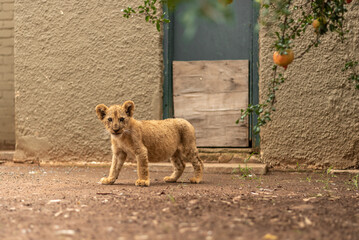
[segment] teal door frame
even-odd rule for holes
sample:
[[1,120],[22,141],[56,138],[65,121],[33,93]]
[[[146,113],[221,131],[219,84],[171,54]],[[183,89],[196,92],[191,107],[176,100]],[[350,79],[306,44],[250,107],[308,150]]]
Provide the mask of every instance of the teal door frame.
[[[174,23],[173,14],[167,14],[167,16],[170,20],[170,23],[164,24],[163,49],[164,72],[163,95],[163,119],[170,118],[174,117],[173,96],[172,68],[173,54],[173,44],[174,40],[173,31]],[[254,0],[253,3],[251,25],[252,30],[251,41],[250,57],[249,62],[249,104],[257,104],[259,101],[259,89],[258,85],[259,79],[258,69],[259,65],[259,50],[258,41],[259,35],[257,26],[257,22],[259,14],[259,5]],[[254,135],[252,129],[256,125],[257,121],[257,116],[251,116],[249,120],[249,146],[253,148],[259,148],[259,135]],[[164,12],[169,13],[168,7],[164,5],[163,10]]]
[[163,119],[171,118],[174,116],[173,99],[173,89],[172,72],[173,50],[173,31],[174,21],[173,14],[171,14],[167,6],[168,5],[164,5],[162,11],[166,13],[166,17],[171,21],[168,23],[164,23],[163,27],[164,31],[163,42],[163,51],[164,71],[163,94]]

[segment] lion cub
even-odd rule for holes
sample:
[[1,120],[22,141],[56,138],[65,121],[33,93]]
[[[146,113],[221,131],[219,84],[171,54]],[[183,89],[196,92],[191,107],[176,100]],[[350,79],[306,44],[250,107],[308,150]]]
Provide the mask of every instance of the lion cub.
[[102,184],[113,184],[116,180],[123,165],[127,157],[131,158],[135,157],[137,161],[137,167],[138,179],[135,184],[138,186],[150,186],[148,162],[158,162],[170,159],[174,167],[174,171],[171,176],[164,177],[164,182],[176,182],[183,172],[185,167],[185,159],[189,160],[192,164],[194,169],[194,177],[190,179],[190,183],[200,183],[203,175],[203,163],[198,156],[198,151],[196,147],[195,131],[192,125],[187,121],[183,119],[150,120],[144,121],[135,120],[133,117],[135,106],[133,101],[127,101],[122,105],[113,105],[108,107],[103,104],[96,106],[96,113],[98,117],[103,123],[108,131],[111,135],[112,151],[113,152],[112,163],[108,177],[105,177],[100,180]]

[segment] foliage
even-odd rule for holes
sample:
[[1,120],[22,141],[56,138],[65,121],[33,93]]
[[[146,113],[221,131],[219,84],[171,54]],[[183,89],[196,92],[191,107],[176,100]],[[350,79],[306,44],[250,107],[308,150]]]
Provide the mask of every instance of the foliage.
[[351,180],[352,183],[356,189],[359,189],[358,182],[359,174],[358,174],[354,176]]
[[168,194],[166,195],[171,202],[174,203],[176,202],[175,198],[170,194]]
[[146,21],[155,24],[158,31],[160,31],[162,23],[169,23],[170,21],[166,12],[160,13],[162,5],[166,6],[166,9],[172,11],[176,8],[184,6],[185,10],[181,20],[185,27],[185,35],[190,38],[195,34],[197,27],[198,22],[202,19],[218,23],[225,23],[229,21],[233,16],[233,12],[231,8],[227,7],[218,0],[201,0],[197,1],[179,0],[143,0],[143,4],[136,7],[128,7],[123,10],[125,19],[135,15],[143,15]]
[[[329,32],[337,32],[343,41],[345,32],[343,29],[344,13],[348,11],[345,6],[345,2],[342,0],[307,0],[302,3],[300,1],[286,0],[263,0],[261,15],[261,21],[265,26],[269,27],[275,31],[276,39],[274,44],[274,48],[282,53],[287,49],[293,48],[293,40],[303,35],[306,31],[308,26],[312,24],[313,20],[318,19],[320,23],[320,26],[317,32],[318,36],[324,35]],[[319,39],[315,39],[308,47],[316,46],[320,43]]]
[[249,178],[250,180],[252,176],[251,171],[252,169],[245,164],[245,166],[243,167],[241,167],[240,163],[238,167],[238,172],[241,176],[244,179]]
[[325,186],[323,188],[327,190],[329,189],[329,184],[331,181],[331,179],[337,177],[334,174],[333,170],[333,166],[330,167],[324,171],[321,175],[321,179],[315,181],[324,183]]
[[[272,47],[281,54],[286,54],[286,50],[294,48],[294,40],[300,40],[303,35],[314,20],[318,20],[320,25],[315,30],[316,35],[306,47],[304,51],[298,54],[294,59],[299,59],[305,55],[312,47],[316,47],[321,43],[320,40],[323,35],[332,32],[338,34],[343,43],[346,32],[343,27],[345,18],[345,12],[347,12],[345,0],[307,0],[303,3],[298,1],[288,0],[263,0],[261,14],[262,17],[261,22],[270,30],[274,30],[275,40]],[[273,77],[269,84],[267,98],[264,102],[254,105],[249,105],[246,109],[241,111],[241,116],[240,120],[244,120],[249,115],[255,115],[257,118],[257,123],[253,129],[254,134],[260,133],[260,128],[270,121],[272,113],[275,111],[276,93],[280,85],[284,83],[287,79],[284,73],[278,73],[278,65],[272,67],[273,73]],[[349,79],[355,82],[357,90],[359,87],[359,76],[355,70],[357,62],[351,61],[345,65],[345,70],[350,68],[354,72],[350,75]]]
[[306,177],[306,180],[309,184],[311,181],[311,176],[307,176],[309,177]]
[[157,30],[160,31],[161,27],[161,23],[168,23],[169,21],[170,20],[165,17],[166,13],[159,14],[158,7],[159,4],[163,4],[165,2],[161,0],[144,0],[142,5],[137,6],[136,8],[128,7],[122,10],[124,12],[123,17],[128,18],[138,13],[139,14],[143,14],[145,17],[145,21],[156,25]]
[[248,165],[247,163],[254,154],[257,154],[253,152],[253,153],[250,154],[249,157],[244,160],[244,167],[242,167],[240,163],[238,166],[238,168],[233,169],[232,173],[234,174],[239,173],[240,176],[239,177],[243,179],[254,179],[255,177],[253,173],[252,175],[252,168],[248,167]]
[[301,169],[300,164],[299,166],[299,162],[297,162],[296,165],[296,171],[298,171],[298,173]]
[[351,71],[351,73],[349,77],[348,76],[348,80],[352,81],[355,85],[356,89],[358,89],[359,91],[359,75],[356,70],[357,66],[358,66],[358,62],[356,61],[351,60],[346,63],[345,66],[342,70],[343,72],[346,71],[350,69]]
[[349,187],[348,190],[352,189],[353,190],[359,190],[359,181],[358,183],[359,178],[359,174],[355,174],[357,175],[351,176],[353,177],[346,182],[346,183],[348,186]]
[[274,77],[272,78],[271,83],[268,87],[268,91],[267,98],[265,102],[266,103],[262,103],[254,105],[249,105],[246,110],[241,109],[241,120],[243,121],[247,116],[252,114],[256,114],[257,118],[257,124],[254,126],[253,131],[257,135],[260,131],[260,127],[264,126],[267,122],[271,121],[271,113],[275,111],[276,93],[276,92],[279,88],[279,85],[285,82],[284,74],[281,73],[277,74],[278,66],[274,65],[272,69]]

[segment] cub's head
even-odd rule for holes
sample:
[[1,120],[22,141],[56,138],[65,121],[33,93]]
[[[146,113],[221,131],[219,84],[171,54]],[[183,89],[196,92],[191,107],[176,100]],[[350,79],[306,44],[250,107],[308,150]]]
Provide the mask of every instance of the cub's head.
[[117,136],[121,135],[124,131],[128,129],[129,120],[133,116],[135,105],[134,107],[134,102],[130,101],[126,101],[122,106],[120,105],[113,105],[109,107],[103,104],[100,104],[96,106],[96,113],[98,117],[103,123],[110,134]]

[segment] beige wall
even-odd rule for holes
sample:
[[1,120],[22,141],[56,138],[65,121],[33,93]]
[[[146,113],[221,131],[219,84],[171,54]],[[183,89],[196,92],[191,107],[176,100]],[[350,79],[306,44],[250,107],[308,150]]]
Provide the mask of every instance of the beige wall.
[[[162,105],[162,44],[160,35],[153,26],[148,24],[141,18],[124,19],[120,10],[126,6],[128,1],[85,1],[15,0],[15,45],[16,135],[17,145],[15,159],[19,161],[30,160],[49,161],[98,161],[109,160],[110,150],[109,136],[95,116],[94,107],[100,103],[111,104],[120,103],[131,98],[137,105],[135,116],[139,119],[157,119],[161,117]],[[359,167],[359,93],[341,71],[346,60],[352,57],[359,58],[359,6],[352,4],[347,15],[350,20],[345,26],[350,30],[347,44],[341,44],[338,38],[331,35],[326,37],[320,47],[313,49],[303,58],[294,62],[286,72],[288,79],[278,91],[277,111],[273,115],[273,121],[262,129],[261,153],[264,161],[276,166],[286,166],[298,163],[302,166],[327,167],[332,166],[340,168]],[[270,80],[272,63],[271,38],[263,28],[260,33],[260,89],[262,100],[266,95],[267,84]],[[308,41],[298,41],[294,49],[296,53],[303,51]],[[315,35],[312,31],[308,31],[308,36]]]
[[14,41],[14,0],[0,0],[0,150],[9,149],[13,149],[15,145],[14,110],[14,53],[13,49]]
[[140,1],[111,0],[107,1],[91,0],[87,1],[15,0],[15,43],[16,137],[17,145],[15,155],[17,161],[31,160],[46,161],[50,160],[65,161],[98,161],[109,160],[110,148],[109,136],[95,114],[95,106],[100,103],[108,105],[121,103],[129,98],[136,103],[135,117],[139,119],[159,119],[162,115],[162,38],[154,26],[145,22],[143,18],[135,17],[128,19],[123,18],[121,10],[130,3],[134,5]]
[[[323,39],[319,47],[313,49],[301,59],[293,62],[288,68],[285,74],[288,78],[287,82],[282,85],[278,92],[277,110],[273,115],[273,121],[266,127],[262,129],[261,138],[261,149],[263,160],[275,166],[282,166],[299,164],[303,167],[307,165],[320,168],[333,166],[339,168],[359,167],[359,91],[355,89],[354,84],[346,79],[347,74],[343,74],[341,70],[347,60],[354,57],[359,60],[359,3],[349,5],[349,11],[346,16],[348,20],[344,26],[349,30],[348,39],[343,45],[335,34],[330,34]],[[266,30],[262,29],[260,33],[260,91],[263,100],[266,95],[267,85],[271,78],[272,56],[272,50],[268,47],[272,45],[272,40]],[[294,50],[297,54],[302,52],[309,40],[296,40]],[[306,37],[314,37],[314,33],[310,27]]]

